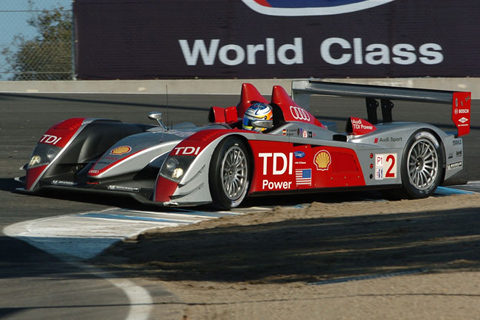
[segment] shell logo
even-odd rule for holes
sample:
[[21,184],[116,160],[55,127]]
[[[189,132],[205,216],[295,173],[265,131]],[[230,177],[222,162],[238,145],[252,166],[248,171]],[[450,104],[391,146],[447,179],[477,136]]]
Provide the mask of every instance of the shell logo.
[[110,154],[115,155],[121,155],[127,153],[131,151],[131,147],[127,146],[119,146],[121,147],[117,147],[111,150]]
[[319,170],[324,171],[328,170],[329,166],[331,163],[331,157],[329,152],[325,150],[320,150],[322,151],[317,152],[314,158],[314,163],[316,166],[318,171]]

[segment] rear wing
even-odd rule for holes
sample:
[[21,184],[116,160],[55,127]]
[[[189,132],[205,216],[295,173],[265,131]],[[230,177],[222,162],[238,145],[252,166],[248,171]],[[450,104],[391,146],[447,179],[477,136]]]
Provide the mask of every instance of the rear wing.
[[401,100],[431,103],[450,104],[452,115],[451,119],[457,128],[457,136],[462,136],[468,134],[470,130],[471,106],[471,93],[467,92],[445,91],[437,90],[404,88],[381,86],[364,85],[324,82],[317,80],[294,80],[292,83],[292,99],[299,105],[308,110],[310,105],[310,95],[317,94],[341,96],[362,97],[366,99],[368,121],[373,124],[378,124],[377,109],[381,105],[382,116],[383,122],[393,122],[392,112],[393,106],[392,100]]

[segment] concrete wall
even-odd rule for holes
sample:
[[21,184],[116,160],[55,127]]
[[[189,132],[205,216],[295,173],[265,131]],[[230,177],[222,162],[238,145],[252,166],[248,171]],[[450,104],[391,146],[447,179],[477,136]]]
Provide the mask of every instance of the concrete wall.
[[[287,79],[250,79],[244,80],[236,79],[234,80],[144,80],[80,81],[0,81],[0,92],[19,93],[119,93],[142,94],[194,94],[239,94],[242,82],[249,82],[255,85],[261,93],[267,95],[271,94],[273,85],[282,85],[290,94],[291,80]],[[400,79],[322,79],[327,81],[393,86],[413,88],[421,88],[456,91],[472,91],[472,99],[480,99],[480,78],[402,78]]]

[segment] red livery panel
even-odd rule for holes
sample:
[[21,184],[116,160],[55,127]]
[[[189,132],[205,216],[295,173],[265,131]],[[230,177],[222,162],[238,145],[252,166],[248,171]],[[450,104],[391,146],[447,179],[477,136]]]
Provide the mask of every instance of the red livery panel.
[[194,134],[182,141],[171,151],[170,155],[177,155],[196,156],[212,141],[219,137],[228,133],[230,131],[224,130],[211,129],[213,130],[205,130],[198,132]]
[[154,201],[162,203],[171,201],[171,197],[175,191],[179,184],[175,182],[165,178],[161,176],[158,176],[156,181],[156,185],[154,197]]
[[351,132],[348,132],[353,135],[361,135],[366,134],[372,132],[376,130],[376,128],[374,125],[363,119],[354,117],[350,117],[349,122],[349,128],[346,130]]
[[44,166],[34,167],[36,168],[31,168],[27,171],[25,183],[25,188],[26,190],[30,190],[36,181],[36,180],[43,172],[46,169],[47,165],[42,165]]
[[86,118],[73,118],[61,122],[55,125],[48,130],[42,137],[39,141],[39,143],[51,144],[56,146],[62,148],[67,144],[77,131],[80,127],[85,119]]
[[452,120],[456,126],[458,130],[457,136],[467,135],[470,131],[471,107],[471,92],[453,92],[452,115]]
[[250,192],[280,191],[302,189],[329,188],[352,186],[364,186],[365,183],[359,161],[354,151],[346,148],[305,145],[295,146],[291,143],[279,142],[250,141],[253,153],[255,169]]
[[276,104],[282,109],[284,120],[288,122],[293,121],[299,121],[312,124],[318,126],[325,128],[316,117],[312,115],[309,111],[297,105],[291,98],[282,86],[274,86],[272,94],[272,104]]
[[[39,144],[45,144],[50,145],[61,148],[64,148],[72,138],[81,126],[86,118],[72,118],[61,122],[51,127],[39,140]],[[26,173],[26,180],[25,189],[30,190],[35,187],[36,182],[39,178],[44,172],[48,166],[47,164],[36,167],[29,167]]]

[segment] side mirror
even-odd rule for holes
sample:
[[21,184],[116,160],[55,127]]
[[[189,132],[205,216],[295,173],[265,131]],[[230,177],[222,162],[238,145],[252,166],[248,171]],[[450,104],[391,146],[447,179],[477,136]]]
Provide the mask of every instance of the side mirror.
[[153,111],[149,113],[148,116],[149,119],[162,121],[162,113],[160,112]]
[[163,124],[162,119],[163,117],[161,112],[160,112],[153,111],[148,114],[148,118],[157,121],[159,125],[164,131],[168,131],[167,127]]

